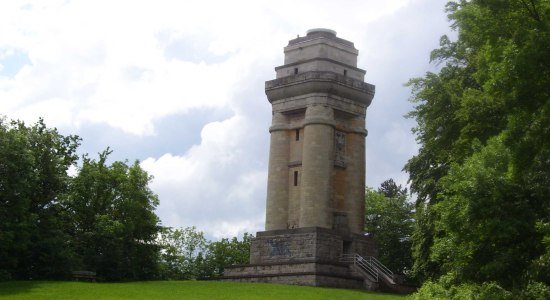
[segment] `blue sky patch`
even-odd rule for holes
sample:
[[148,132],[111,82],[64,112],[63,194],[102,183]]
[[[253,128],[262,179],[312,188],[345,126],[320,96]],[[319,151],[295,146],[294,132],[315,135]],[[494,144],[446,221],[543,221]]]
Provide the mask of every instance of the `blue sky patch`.
[[28,11],[32,10],[33,7],[31,3],[27,3],[25,4],[20,7],[20,9],[25,10],[30,10]]
[[31,61],[26,53],[18,50],[8,50],[0,51],[0,76],[14,77],[21,69],[25,65],[32,65]]

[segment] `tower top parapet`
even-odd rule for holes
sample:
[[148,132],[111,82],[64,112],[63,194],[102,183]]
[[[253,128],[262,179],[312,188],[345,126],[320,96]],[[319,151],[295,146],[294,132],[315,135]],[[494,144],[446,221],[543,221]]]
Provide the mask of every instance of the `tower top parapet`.
[[[284,64],[275,68],[276,72],[276,80],[266,81],[265,90],[269,100],[274,105],[274,110],[278,110],[279,106],[274,101],[307,94],[318,93],[325,93],[341,97],[357,102],[363,111],[370,103],[374,95],[374,86],[363,81],[366,71],[357,67],[358,50],[354,47],[353,43],[337,37],[334,30],[319,28],[308,30],[306,36],[297,38],[289,41],[289,45],[284,48]],[[303,108],[303,103],[294,101],[287,101],[284,109],[296,109]]]
[[365,71],[361,69],[357,68],[357,61],[358,51],[352,42],[337,37],[335,31],[328,29],[319,28],[308,30],[306,36],[297,38],[290,40],[288,45],[284,49],[285,57],[283,65],[276,68],[278,78],[308,71],[328,71],[340,73],[346,70],[346,75],[357,80],[364,80]]
[[318,32],[324,32],[334,34],[332,35],[336,36],[336,31],[330,29],[324,28],[316,28],[312,29],[306,31],[307,35],[314,34]]
[[290,40],[288,46],[299,44],[304,42],[316,39],[323,38],[328,39],[341,44],[355,49],[353,43],[344,39],[337,37],[337,32],[333,30],[324,28],[315,28],[306,31],[306,36],[302,37],[298,37],[294,39]]

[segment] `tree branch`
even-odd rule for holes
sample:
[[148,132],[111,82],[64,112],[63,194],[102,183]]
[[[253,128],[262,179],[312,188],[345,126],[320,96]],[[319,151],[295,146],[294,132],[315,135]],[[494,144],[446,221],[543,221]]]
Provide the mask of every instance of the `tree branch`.
[[529,0],[530,4],[531,2],[531,8],[529,5],[525,0],[520,0],[520,1],[533,19],[538,22],[541,22],[540,16],[537,11],[535,3],[534,4],[533,0]]

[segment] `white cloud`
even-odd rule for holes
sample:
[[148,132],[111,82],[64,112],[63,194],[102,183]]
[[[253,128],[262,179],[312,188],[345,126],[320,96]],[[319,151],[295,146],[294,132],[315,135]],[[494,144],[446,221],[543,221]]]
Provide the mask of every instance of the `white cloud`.
[[266,176],[265,165],[255,160],[247,146],[251,141],[246,133],[251,131],[254,125],[244,118],[235,116],[221,122],[211,123],[204,127],[201,134],[202,138],[201,144],[193,147],[183,156],[166,154],[157,159],[150,157],[141,163],[142,167],[155,177],[151,185],[152,189],[158,192],[161,202],[157,212],[166,225],[194,225],[216,237],[241,234],[245,231],[257,231],[263,228],[263,213]]
[[412,0],[296,1],[292,0],[272,1],[35,1],[3,1],[0,5],[0,53],[18,51],[27,55],[30,63],[23,65],[14,76],[0,76],[0,114],[33,122],[40,116],[45,117],[48,125],[65,128],[76,134],[83,128],[98,128],[102,141],[120,137],[109,131],[123,132],[146,141],[160,129],[155,125],[172,116],[182,116],[194,120],[193,110],[198,109],[229,111],[229,115],[207,124],[202,129],[200,142],[185,149],[173,149],[162,156],[142,151],[143,167],[156,177],[151,187],[162,199],[158,211],[164,224],[170,226],[194,226],[216,237],[262,229],[264,220],[266,180],[270,115],[270,107],[263,91],[263,82],[275,78],[274,67],[283,64],[283,47],[297,34],[304,35],[307,29],[322,27],[335,29],[340,37],[352,41],[360,51],[359,67],[367,70],[367,81],[377,85],[377,92],[367,120],[370,135],[367,139],[367,182],[374,187],[391,176],[403,184],[406,176],[399,171],[416,146],[402,115],[411,108],[407,102],[408,90],[401,85],[408,78],[422,74],[427,65],[428,52],[437,45],[438,38],[446,29],[443,13],[444,0]]

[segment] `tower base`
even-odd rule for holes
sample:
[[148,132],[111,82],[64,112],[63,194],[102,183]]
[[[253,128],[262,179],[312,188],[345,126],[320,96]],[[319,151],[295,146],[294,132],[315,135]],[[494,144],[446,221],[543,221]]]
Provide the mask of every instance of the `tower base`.
[[336,230],[315,227],[258,232],[256,237],[251,241],[250,258],[250,265],[238,265],[227,267],[221,280],[226,281],[249,282],[261,282],[285,284],[350,288],[358,288],[377,289],[377,284],[367,280],[347,263],[341,261],[341,257],[345,254],[357,253],[363,256],[376,256],[376,249],[374,243],[370,237]]

